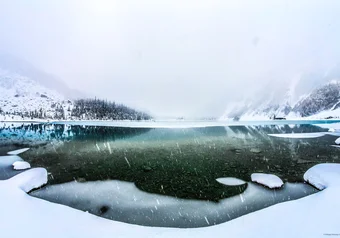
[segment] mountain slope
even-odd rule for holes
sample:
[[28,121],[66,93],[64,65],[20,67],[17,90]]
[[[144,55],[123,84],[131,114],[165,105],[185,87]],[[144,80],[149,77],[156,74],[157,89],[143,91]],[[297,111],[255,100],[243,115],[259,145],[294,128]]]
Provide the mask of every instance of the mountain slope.
[[61,114],[67,114],[68,109],[70,112],[72,105],[72,101],[68,100],[62,95],[54,90],[52,90],[27,77],[0,68],[0,107],[3,114],[14,116],[18,116],[21,118],[56,118],[61,116]]
[[[296,84],[290,87],[289,88],[284,96],[279,102],[274,100],[272,96],[267,96],[268,99],[259,104],[252,103],[252,101],[248,99],[248,103],[243,102],[236,104],[238,106],[235,110],[235,104],[230,105],[221,119],[246,120],[266,120],[271,119],[275,116],[276,117],[298,118],[303,117],[315,117],[319,118],[340,117],[340,81],[333,80],[312,90],[307,94],[297,96],[293,94]],[[298,100],[294,100],[293,97],[298,98]]]
[[15,74],[22,75],[30,79],[35,81],[42,86],[47,88],[51,88],[55,90],[61,94],[69,98],[74,99],[83,97],[87,96],[85,94],[73,89],[70,89],[63,81],[59,79],[55,76],[44,72],[44,71],[38,69],[27,61],[20,59],[8,54],[0,53],[0,68],[5,69],[9,72]]

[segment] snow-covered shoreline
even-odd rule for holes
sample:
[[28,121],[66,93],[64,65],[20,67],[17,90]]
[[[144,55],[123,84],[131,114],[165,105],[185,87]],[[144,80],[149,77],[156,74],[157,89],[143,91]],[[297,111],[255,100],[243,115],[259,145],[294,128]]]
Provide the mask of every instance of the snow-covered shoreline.
[[318,193],[298,200],[278,204],[254,213],[251,213],[226,223],[210,227],[193,229],[159,228],[145,227],[106,220],[102,218],[61,205],[55,204],[29,196],[24,192],[46,183],[47,174],[42,169],[32,169],[21,174],[8,180],[0,181],[0,208],[1,212],[0,221],[1,232],[3,237],[47,237],[92,237],[177,237],[280,237],[321,237],[327,234],[339,234],[340,205],[337,201],[340,197],[340,164],[320,164],[313,167],[306,172],[304,178],[315,186],[325,189]]
[[95,126],[122,127],[137,128],[192,128],[211,127],[215,127],[222,126],[220,127],[233,126],[254,126],[277,125],[301,125],[306,124],[319,125],[325,127],[330,124],[332,125],[340,123],[340,119],[327,119],[319,120],[296,119],[292,120],[263,120],[241,121],[219,120],[214,121],[196,120],[186,120],[182,121],[166,120],[144,120],[146,121],[120,120],[113,121],[107,120],[108,121],[102,120],[5,120],[0,121],[1,123],[6,124],[20,124],[32,124],[30,123],[36,124],[40,123],[43,124],[62,125]]

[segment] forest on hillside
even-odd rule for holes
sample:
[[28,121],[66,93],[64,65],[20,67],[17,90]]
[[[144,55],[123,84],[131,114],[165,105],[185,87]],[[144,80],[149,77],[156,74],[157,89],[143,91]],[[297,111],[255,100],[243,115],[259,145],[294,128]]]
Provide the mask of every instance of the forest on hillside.
[[71,117],[73,117],[90,120],[96,119],[103,120],[148,120],[152,117],[146,113],[130,108],[122,104],[119,104],[105,100],[95,99],[80,99],[75,101],[71,113]]
[[0,114],[13,120],[15,115],[23,119],[47,119],[68,120],[66,119],[77,120],[79,119],[84,120],[150,120],[152,117],[148,114],[144,112],[136,110],[122,104],[118,104],[110,101],[97,99],[94,99],[79,99],[72,102],[68,100],[67,102],[61,103],[52,103],[50,107],[46,108],[38,107],[38,109],[30,110],[29,109],[22,111],[18,110],[14,110],[10,112],[6,112],[0,108]]

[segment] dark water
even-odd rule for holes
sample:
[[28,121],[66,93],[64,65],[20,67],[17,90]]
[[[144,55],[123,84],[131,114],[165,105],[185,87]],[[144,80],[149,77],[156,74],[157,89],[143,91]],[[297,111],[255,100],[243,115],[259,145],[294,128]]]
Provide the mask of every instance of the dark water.
[[249,181],[251,174],[255,172],[272,173],[277,175],[285,182],[303,182],[303,175],[307,169],[318,163],[331,162],[339,162],[338,149],[329,146],[334,143],[335,137],[329,136],[312,139],[289,139],[268,137],[269,133],[311,132],[328,131],[319,127],[308,125],[300,125],[292,128],[287,125],[281,126],[247,126],[169,129],[123,128],[86,126],[66,126],[31,125],[12,128],[3,128],[0,132],[1,153],[24,146],[31,146],[31,150],[22,155],[23,159],[27,161],[34,167],[44,167],[51,173],[48,184],[58,184],[73,181],[121,180],[135,183],[140,190],[152,193],[167,195],[180,198],[216,201],[242,193],[248,185],[232,186],[226,186],[217,182],[216,179],[222,177],[234,177]]

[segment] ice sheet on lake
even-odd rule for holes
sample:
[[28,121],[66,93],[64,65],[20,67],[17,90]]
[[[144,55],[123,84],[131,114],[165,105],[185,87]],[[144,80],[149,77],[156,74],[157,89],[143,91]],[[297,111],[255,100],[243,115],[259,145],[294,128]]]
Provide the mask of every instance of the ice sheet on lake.
[[240,179],[231,177],[225,177],[223,178],[219,178],[215,180],[222,184],[230,186],[234,186],[241,185],[245,184],[246,182]]
[[8,152],[7,154],[10,155],[18,155],[25,152],[29,150],[31,148],[22,148],[24,149],[20,149]]
[[116,220],[135,224],[153,226],[181,227],[182,228],[207,226],[222,223],[235,218],[277,203],[299,198],[300,198],[314,191],[311,186],[303,184],[286,184],[285,188],[279,191],[273,191],[266,189],[259,185],[255,184],[249,184],[242,196],[234,196],[230,198],[220,200],[218,203],[213,202],[183,199],[167,196],[147,193],[138,189],[133,183],[120,181],[100,181],[82,183],[72,182],[64,184],[49,186],[31,193],[34,196],[73,207],[84,211],[88,211],[93,214]]
[[31,166],[28,162],[22,161],[17,161],[12,164],[15,171],[16,170],[23,170],[31,168]]
[[22,171],[19,171],[13,170],[13,168],[12,164],[17,161],[23,161],[22,158],[16,155],[10,155],[6,156],[0,156],[0,180],[8,179],[16,175]]
[[[340,187],[333,182],[329,183],[326,189],[316,194],[300,199],[275,205],[219,225],[204,228],[188,229],[145,227],[122,223],[99,218],[87,213],[64,206],[33,198],[27,195],[8,180],[0,182],[0,212],[1,236],[14,238],[31,237],[39,238],[47,235],[51,238],[70,237],[80,237],[84,238],[97,237],[106,238],[119,237],[137,237],[144,238],[148,237],[177,238],[187,237],[204,238],[208,237],[255,238],[270,238],[302,237],[317,238],[329,234],[337,234],[339,230],[340,210]],[[333,173],[331,177],[325,176],[323,182],[340,181],[340,165],[328,164],[324,169],[322,165],[310,171],[314,174]]]
[[251,176],[251,180],[254,182],[261,184],[270,188],[278,188],[282,187],[283,183],[283,181],[277,176],[272,174],[258,173],[253,173]]
[[307,138],[316,138],[321,137],[326,135],[326,134],[322,132],[319,132],[315,133],[295,133],[279,134],[268,134],[269,136],[283,138],[294,138],[298,139]]

